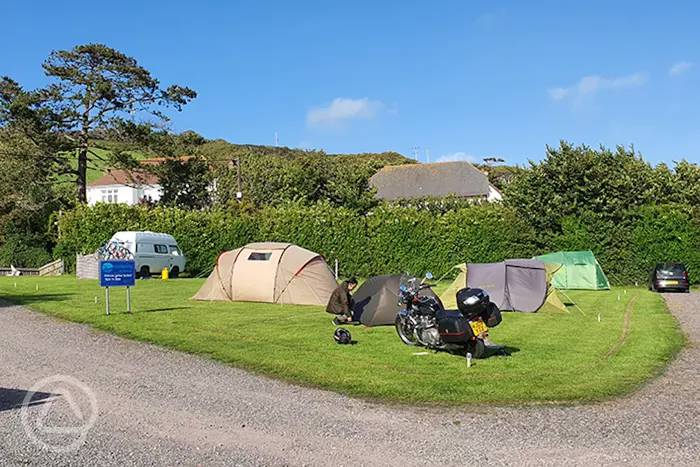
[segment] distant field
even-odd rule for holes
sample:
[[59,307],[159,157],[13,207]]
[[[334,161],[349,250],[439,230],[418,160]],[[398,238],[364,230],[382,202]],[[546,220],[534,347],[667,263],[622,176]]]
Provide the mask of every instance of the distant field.
[[[505,314],[503,323],[492,331],[493,340],[508,346],[513,355],[477,361],[468,369],[462,357],[442,352],[415,355],[422,350],[402,345],[392,327],[367,328],[360,326],[350,328],[356,345],[342,346],[333,343],[330,316],[319,307],[244,303],[209,303],[190,300],[204,280],[181,279],[165,282],[155,279],[139,282],[133,292],[134,314],[125,314],[124,290],[114,290],[112,298],[114,313],[108,317],[104,314],[103,292],[95,281],[80,281],[70,275],[56,278],[0,277],[0,297],[64,319],[88,324],[96,328],[119,335],[205,356],[226,363],[296,383],[324,388],[354,396],[390,401],[408,401],[424,403],[486,403],[509,404],[551,402],[570,403],[602,400],[628,393],[659,373],[680,349],[684,341],[674,318],[668,313],[660,296],[639,288],[623,289],[601,292],[570,292],[585,314],[569,306],[569,313]],[[625,310],[629,310],[628,331],[622,341]]]
[[[89,183],[99,178],[106,173],[107,169],[111,167],[107,164],[93,156],[87,171],[87,181]],[[102,157],[106,159],[109,152],[107,149],[93,148],[90,149]],[[133,155],[136,159],[145,159],[147,156],[136,151]],[[73,168],[77,168],[77,158],[71,158],[71,164]]]

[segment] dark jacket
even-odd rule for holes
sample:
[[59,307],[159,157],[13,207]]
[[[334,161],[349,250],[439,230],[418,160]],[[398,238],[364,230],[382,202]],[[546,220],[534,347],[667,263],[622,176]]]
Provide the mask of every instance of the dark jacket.
[[352,298],[348,288],[348,284],[347,281],[343,281],[334,291],[331,296],[327,305],[326,310],[329,313],[340,315],[340,314],[351,315],[352,311]]

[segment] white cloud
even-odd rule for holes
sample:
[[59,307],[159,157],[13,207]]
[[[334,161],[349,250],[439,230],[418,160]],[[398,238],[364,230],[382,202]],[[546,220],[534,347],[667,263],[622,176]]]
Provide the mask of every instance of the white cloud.
[[683,74],[692,68],[693,64],[689,62],[682,61],[676,63],[670,68],[668,72],[669,76],[674,77],[679,76]]
[[377,116],[386,106],[380,101],[372,100],[368,98],[363,98],[357,99],[338,97],[326,106],[316,107],[309,110],[306,117],[307,125],[312,126],[334,126],[351,120],[364,119],[371,119]]
[[553,88],[548,91],[551,99],[554,100],[560,100],[564,98],[568,95],[570,91],[568,89],[560,87],[556,87],[558,88]]
[[459,151],[457,152],[445,154],[437,158],[436,162],[444,162],[463,161],[467,161],[473,163],[477,162],[478,158],[472,155],[468,154],[464,152]]
[[639,72],[630,75],[608,78],[597,75],[591,75],[581,78],[575,85],[568,87],[556,87],[548,90],[550,98],[555,101],[560,101],[569,98],[576,100],[580,100],[586,97],[594,95],[601,91],[637,87],[644,85],[647,81],[648,77],[646,73]]

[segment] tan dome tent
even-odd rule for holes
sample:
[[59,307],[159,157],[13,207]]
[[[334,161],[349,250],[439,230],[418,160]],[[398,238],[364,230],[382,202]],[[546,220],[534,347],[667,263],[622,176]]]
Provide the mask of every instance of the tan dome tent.
[[286,304],[326,305],[333,291],[337,286],[334,276],[323,258],[318,254],[292,244],[282,243],[252,243],[237,249],[220,254],[214,269],[204,284],[193,298],[198,300],[247,301]]

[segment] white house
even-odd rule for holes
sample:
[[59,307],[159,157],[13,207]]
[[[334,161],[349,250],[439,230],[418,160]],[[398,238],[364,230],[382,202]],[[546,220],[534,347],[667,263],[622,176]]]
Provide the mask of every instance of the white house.
[[94,181],[89,183],[87,189],[87,200],[89,205],[94,205],[99,202],[104,203],[118,203],[134,205],[145,199],[154,202],[158,201],[162,195],[162,189],[156,176],[145,172],[129,172],[122,170],[113,170]]

